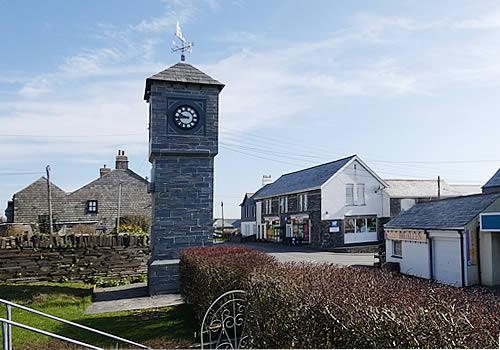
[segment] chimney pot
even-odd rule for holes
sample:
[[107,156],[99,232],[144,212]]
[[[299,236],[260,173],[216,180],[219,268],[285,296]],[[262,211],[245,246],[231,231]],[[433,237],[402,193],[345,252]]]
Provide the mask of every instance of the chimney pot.
[[115,169],[127,170],[128,168],[128,158],[125,154],[125,151],[121,150],[119,150],[118,153],[117,157],[116,155]]
[[99,169],[100,173],[100,177],[102,177],[110,173],[111,171],[111,170],[109,167],[108,169],[105,163],[103,167]]

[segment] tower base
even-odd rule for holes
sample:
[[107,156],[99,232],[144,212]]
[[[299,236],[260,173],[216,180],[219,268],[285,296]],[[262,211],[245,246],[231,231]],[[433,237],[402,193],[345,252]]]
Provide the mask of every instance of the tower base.
[[180,282],[179,259],[167,259],[163,260],[159,259],[151,259],[148,264],[148,290],[150,295],[180,293]]

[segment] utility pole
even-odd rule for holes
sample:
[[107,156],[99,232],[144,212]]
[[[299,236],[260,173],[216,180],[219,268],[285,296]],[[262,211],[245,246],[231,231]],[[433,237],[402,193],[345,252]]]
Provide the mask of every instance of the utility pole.
[[222,218],[222,235],[224,235],[225,231],[224,213],[224,208],[223,203],[221,200],[221,204]]
[[438,191],[438,199],[442,198],[441,197],[441,189],[440,176],[438,176],[438,187],[437,185]]
[[46,165],[47,184],[48,204],[49,224],[49,232],[52,237],[53,234],[53,226],[52,207],[51,187],[50,184],[50,172],[51,170],[50,165]]
[[117,214],[117,222],[116,231],[118,235],[120,232],[120,216],[121,206],[122,188],[122,183],[119,183],[118,197]]

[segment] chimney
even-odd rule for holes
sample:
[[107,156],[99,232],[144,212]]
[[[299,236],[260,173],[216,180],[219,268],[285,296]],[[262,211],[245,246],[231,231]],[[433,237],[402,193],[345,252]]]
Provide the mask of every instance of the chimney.
[[128,158],[125,154],[125,151],[119,149],[118,154],[116,157],[115,169],[127,170],[128,168]]
[[272,176],[270,175],[263,175],[262,180],[262,186],[264,186],[273,182],[272,180]]
[[100,177],[102,177],[110,173],[111,171],[111,169],[106,166],[106,165],[105,163],[103,167],[99,169],[100,173]]

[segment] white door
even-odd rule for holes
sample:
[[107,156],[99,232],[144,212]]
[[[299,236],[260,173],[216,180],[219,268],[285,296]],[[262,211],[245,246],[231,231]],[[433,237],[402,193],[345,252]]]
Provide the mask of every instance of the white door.
[[457,286],[462,286],[461,264],[460,243],[459,238],[452,238],[434,237],[432,242],[433,246],[433,260],[434,276],[435,280],[439,282]]

